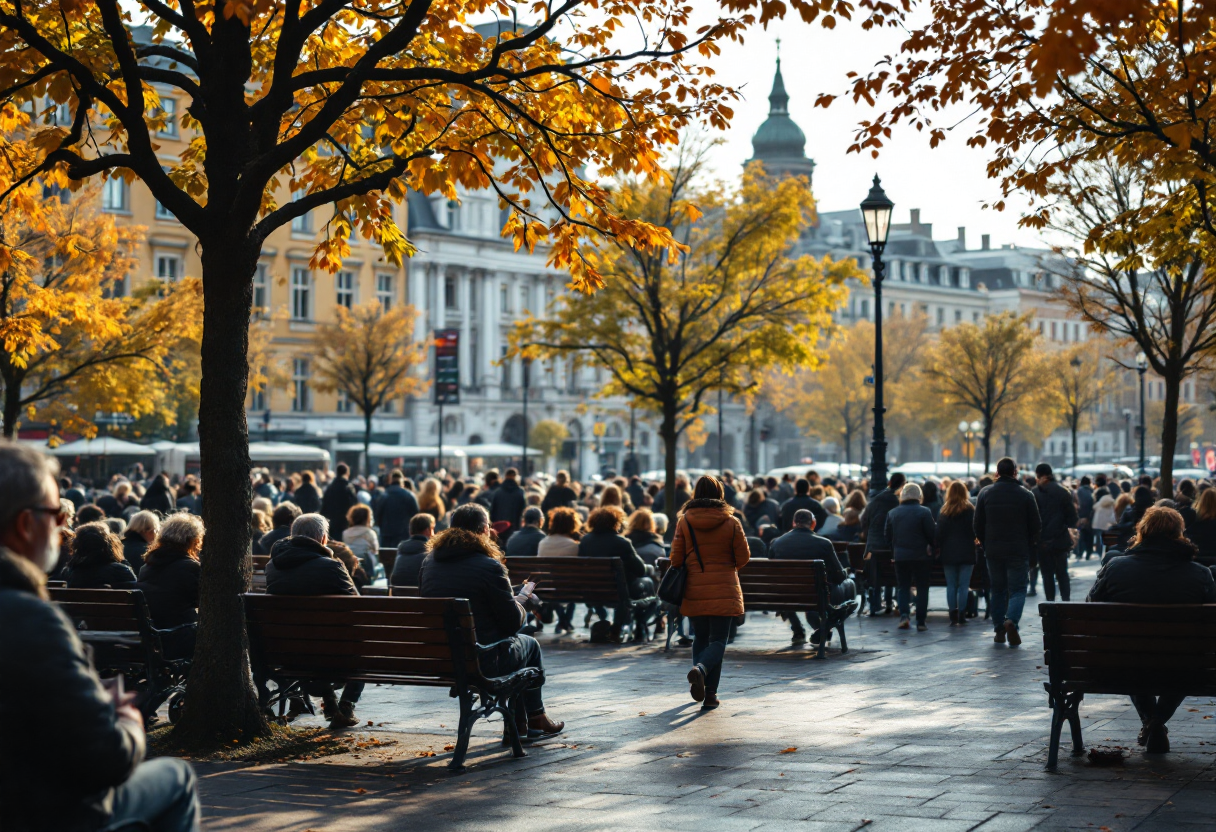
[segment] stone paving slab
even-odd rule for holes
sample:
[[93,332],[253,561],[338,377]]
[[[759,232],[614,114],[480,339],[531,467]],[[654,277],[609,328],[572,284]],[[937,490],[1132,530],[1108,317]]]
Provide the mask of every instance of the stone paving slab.
[[[788,627],[771,616],[752,614],[726,656],[719,710],[703,715],[688,698],[684,674],[690,661],[687,649],[590,645],[584,638],[542,636],[547,673],[546,700],[551,714],[567,722],[567,733],[515,760],[499,746],[500,723],[478,723],[464,775],[448,775],[444,747],[455,740],[456,703],[437,689],[372,687],[365,692],[358,715],[374,724],[357,733],[395,743],[376,752],[269,766],[199,765],[207,830],[358,832],[365,830],[592,830],[615,829],[866,832],[1025,832],[1032,829],[1216,830],[1216,700],[1188,699],[1171,723],[1171,754],[1148,758],[1134,743],[1139,721],[1126,697],[1091,697],[1080,708],[1086,744],[1129,747],[1124,765],[1097,768],[1063,748],[1058,774],[1044,771],[1050,715],[1042,685],[1045,678],[1036,604],[1029,600],[1022,649],[994,645],[986,624],[949,629],[944,611],[931,613],[929,633],[897,631],[893,617],[865,618],[848,623],[849,655],[833,649],[822,662],[808,649],[788,646]],[[1073,567],[1075,597],[1083,597],[1097,569],[1094,562]],[[941,590],[933,591],[933,606],[945,607]]]

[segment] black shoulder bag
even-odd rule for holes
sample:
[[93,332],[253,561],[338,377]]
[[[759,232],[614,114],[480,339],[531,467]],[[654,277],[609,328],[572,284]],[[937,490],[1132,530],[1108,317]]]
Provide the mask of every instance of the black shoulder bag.
[[[685,562],[681,565],[669,567],[662,580],[657,592],[659,599],[664,603],[678,607],[684,599],[687,582],[687,569],[688,557],[686,552]],[[702,572],[704,572],[703,562],[701,558],[694,533],[690,524],[685,521],[685,527],[688,531],[691,542],[691,552],[696,556]]]

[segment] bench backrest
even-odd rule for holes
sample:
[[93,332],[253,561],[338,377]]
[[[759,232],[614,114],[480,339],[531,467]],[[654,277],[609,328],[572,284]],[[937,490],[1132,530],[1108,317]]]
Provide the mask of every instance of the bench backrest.
[[251,556],[252,560],[252,567],[254,571],[264,571],[270,560],[271,555],[265,554],[254,554]]
[[393,547],[382,547],[377,550],[377,557],[384,570],[386,578],[391,576],[397,554],[397,549]]
[[474,626],[467,599],[340,596],[280,596],[249,593],[243,597],[255,672],[263,677],[338,682],[357,680],[366,682],[463,688],[479,676]]
[[588,557],[566,556],[544,557],[520,556],[506,558],[510,582],[515,586],[529,579],[537,582],[537,595],[546,602],[580,603],[600,605],[615,605],[628,596],[624,578],[623,564],[617,557]]
[[151,632],[151,621],[143,594],[139,590],[49,588],[49,596],[68,617],[78,631],[145,633]]
[[1216,695],[1216,605],[1149,605],[1114,603],[1053,603],[1039,604],[1044,636],[1045,658],[1052,685],[1063,691],[1119,694],[1180,692],[1189,695]]
[[791,611],[812,610],[825,610],[827,606],[827,581],[825,564],[820,560],[753,559],[738,573],[743,593],[745,610]]
[[1120,534],[1118,531],[1111,531],[1107,530],[1102,532],[1102,540],[1105,548],[1110,548],[1116,546],[1119,540]]
[[866,568],[864,558],[867,544],[863,542],[850,542],[846,544],[847,550],[849,568],[856,572],[863,572]]

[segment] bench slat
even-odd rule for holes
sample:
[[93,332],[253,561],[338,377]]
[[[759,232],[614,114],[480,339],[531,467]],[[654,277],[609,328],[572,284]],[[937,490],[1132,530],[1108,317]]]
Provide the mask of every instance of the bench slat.
[[[451,660],[452,651],[448,644],[420,643],[393,641],[294,639],[267,636],[263,632],[262,637],[263,648],[269,656],[289,654],[310,655],[336,655],[392,657]],[[464,651],[465,661],[472,661],[476,656],[475,645],[466,645]]]
[[250,632],[256,630],[264,639],[297,639],[303,641],[345,641],[354,644],[361,642],[395,642],[405,644],[428,644],[445,645],[449,643],[446,632],[441,627],[408,627],[389,624],[372,626],[360,625],[303,625],[297,621],[290,623],[272,623],[250,622]]
[[1180,653],[1196,655],[1209,654],[1216,654],[1216,639],[1209,637],[1190,637],[1171,635],[1167,638],[1138,638],[1125,636],[1091,635],[1073,635],[1065,634],[1060,636],[1059,643],[1068,651],[1090,652],[1145,653]]
[[1182,670],[1192,669],[1198,672],[1216,671],[1216,656],[1210,652],[1185,654],[1158,652],[1145,653],[1119,652],[1087,652],[1069,650],[1059,661],[1051,651],[1044,655],[1049,664],[1061,663],[1066,674],[1070,677],[1077,669],[1088,668],[1092,669],[1113,668],[1130,675],[1146,669],[1167,669],[1174,668]]
[[[273,601],[264,605],[276,610],[311,611],[316,610],[323,611],[353,609],[362,612],[368,611],[408,613],[425,613],[442,616],[448,606],[448,599],[432,598],[365,597],[344,595],[322,596],[293,596],[275,595]],[[254,596],[248,600],[249,607],[256,610],[263,605],[263,596]]]
[[1203,638],[1216,639],[1216,622],[1207,623],[1199,622],[1165,622],[1064,619],[1059,626],[1059,633],[1063,635],[1092,636],[1131,637],[1155,636],[1165,638],[1181,637],[1186,638]]
[[451,659],[436,660],[417,658],[357,655],[320,655],[312,653],[284,653],[266,650],[265,662],[279,673],[291,674],[294,670],[306,677],[310,675],[321,675],[330,670],[351,671],[357,670],[376,671],[386,675],[419,676],[437,678],[453,678],[454,668]]

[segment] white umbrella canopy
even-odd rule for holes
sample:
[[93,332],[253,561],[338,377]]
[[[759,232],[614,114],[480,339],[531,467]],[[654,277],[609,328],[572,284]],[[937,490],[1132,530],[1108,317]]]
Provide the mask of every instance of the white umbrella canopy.
[[47,453],[56,456],[156,456],[156,450],[149,446],[111,437],[103,437],[94,439],[82,439],[53,448],[48,448]]

